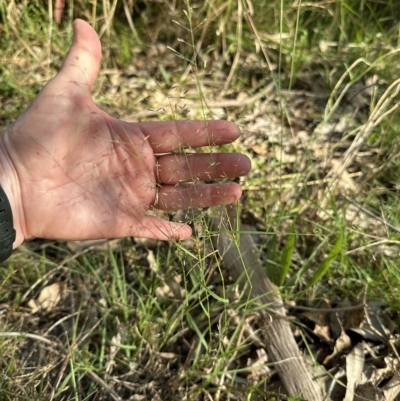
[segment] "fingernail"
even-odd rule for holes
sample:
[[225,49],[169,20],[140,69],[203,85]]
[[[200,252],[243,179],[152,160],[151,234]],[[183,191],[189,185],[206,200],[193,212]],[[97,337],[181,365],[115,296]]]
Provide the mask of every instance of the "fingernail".
[[239,199],[234,195],[230,195],[232,196],[228,196],[224,198],[224,204],[230,204],[235,202]]

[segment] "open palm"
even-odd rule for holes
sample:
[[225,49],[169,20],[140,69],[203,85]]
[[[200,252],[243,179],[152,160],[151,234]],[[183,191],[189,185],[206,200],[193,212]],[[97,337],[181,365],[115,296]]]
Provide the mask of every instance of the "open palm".
[[154,204],[158,190],[157,207],[163,211],[231,203],[241,196],[240,186],[234,183],[202,185],[201,181],[243,175],[249,171],[250,163],[247,157],[239,154],[184,154],[181,149],[229,143],[239,136],[238,127],[225,121],[200,121],[129,123],[115,119],[98,108],[91,99],[91,89],[98,75],[101,56],[101,47],[97,34],[86,22],[77,19],[74,24],[74,42],[59,72],[44,88],[18,120],[8,128],[0,141],[1,184],[10,198],[17,234],[16,247],[26,238],[37,237],[61,239],[89,239],[128,236],[138,236],[158,239],[185,238],[192,234],[188,226],[163,220],[146,213]]

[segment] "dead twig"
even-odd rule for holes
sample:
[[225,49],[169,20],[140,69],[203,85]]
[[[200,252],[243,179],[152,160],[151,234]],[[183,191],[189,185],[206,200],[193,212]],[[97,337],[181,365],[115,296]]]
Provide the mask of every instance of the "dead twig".
[[275,317],[275,313],[285,317],[286,313],[278,289],[266,276],[258,257],[258,251],[252,239],[251,235],[241,232],[236,210],[236,206],[219,207],[217,213],[212,220],[212,226],[213,230],[220,233],[214,239],[214,245],[218,250],[226,267],[230,270],[233,280],[238,282],[247,299],[259,306],[260,322],[261,331],[264,338],[264,345],[289,395],[296,396],[300,395],[308,400],[318,401],[322,400],[322,391],[311,377],[293,335],[289,322],[285,319]]

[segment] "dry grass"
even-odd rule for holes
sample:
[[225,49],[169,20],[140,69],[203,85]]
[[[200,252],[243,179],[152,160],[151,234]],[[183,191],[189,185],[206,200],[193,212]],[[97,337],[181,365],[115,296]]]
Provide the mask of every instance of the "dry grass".
[[[242,183],[245,191],[241,204],[241,216],[260,247],[260,256],[270,277],[279,284],[295,324],[295,334],[304,351],[335,375],[344,365],[352,346],[335,353],[334,349],[345,332],[354,343],[379,344],[378,357],[397,361],[398,345],[390,336],[399,335],[398,318],[400,278],[397,263],[399,253],[398,160],[398,28],[392,18],[398,11],[398,4],[388,1],[385,7],[372,1],[352,2],[304,2],[218,1],[199,3],[151,1],[67,2],[60,28],[52,21],[49,3],[0,0],[0,125],[6,125],[19,114],[47,80],[55,74],[70,43],[72,18],[81,17],[91,22],[101,36],[104,49],[103,67],[93,96],[106,111],[128,120],[208,118],[225,118],[240,124],[243,136],[232,148],[250,155],[254,169]],[[130,238],[101,245],[34,241],[19,249],[0,273],[1,282],[0,349],[0,398],[7,400],[41,399],[74,400],[249,400],[284,399],[282,386],[258,339],[252,304],[243,299],[212,246],[206,211],[180,213],[170,218],[190,220],[196,232],[192,240],[174,245]],[[384,317],[383,330],[372,342],[363,332],[370,313]],[[318,310],[363,303],[370,304],[369,312],[351,309],[334,313]],[[50,306],[31,302],[50,289]],[[332,399],[343,399],[343,390],[337,389]],[[383,391],[384,381],[373,384]]]

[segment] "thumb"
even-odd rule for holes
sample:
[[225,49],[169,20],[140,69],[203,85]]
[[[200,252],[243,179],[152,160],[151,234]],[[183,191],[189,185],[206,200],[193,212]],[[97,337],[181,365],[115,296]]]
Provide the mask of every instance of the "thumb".
[[72,45],[62,64],[61,69],[58,75],[69,81],[74,81],[79,84],[86,84],[91,89],[97,77],[99,71],[101,58],[101,44],[97,34],[89,24],[82,20],[76,19],[73,24],[73,32],[74,36]]

